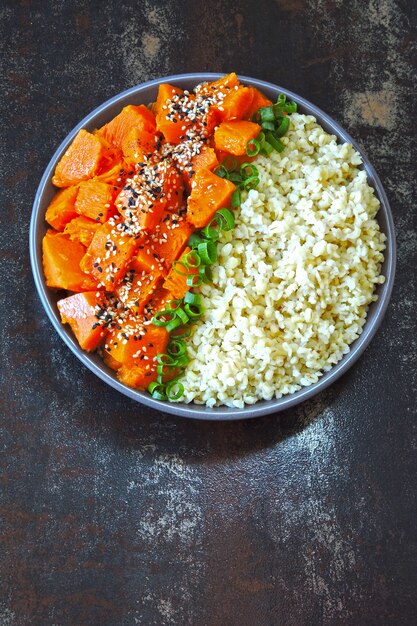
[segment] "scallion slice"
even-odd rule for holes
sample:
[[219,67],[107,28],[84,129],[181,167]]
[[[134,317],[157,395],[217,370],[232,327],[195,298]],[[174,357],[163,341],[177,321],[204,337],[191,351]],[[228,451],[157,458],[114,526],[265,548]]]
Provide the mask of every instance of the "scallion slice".
[[237,208],[240,206],[241,202],[241,190],[238,188],[233,192],[231,200],[231,204],[233,208]]
[[275,136],[278,137],[282,137],[288,130],[290,123],[289,117],[287,116],[283,117],[281,122],[275,131]]
[[240,172],[243,179],[243,183],[247,178],[254,176],[258,176],[259,172],[255,165],[251,163],[245,163],[241,165]]
[[175,329],[171,334],[171,338],[186,338],[190,336],[191,334],[191,330],[190,326],[183,326]]
[[262,145],[262,147],[261,151],[263,155],[269,156],[273,150],[273,147],[265,140]]
[[255,156],[260,152],[261,148],[261,144],[259,140],[257,139],[252,139],[247,143],[246,148],[246,154],[249,156]]
[[285,146],[273,133],[269,132],[267,133],[266,134],[266,139],[268,142],[273,148],[275,150],[278,152],[282,152],[285,148]]
[[199,244],[197,249],[202,263],[206,264],[214,264],[217,260],[217,247],[215,243],[211,241],[206,241],[200,244]]
[[221,165],[225,168],[230,172],[236,169],[238,165],[237,159],[232,156],[228,156],[222,161]]
[[167,353],[160,353],[156,356],[156,360],[159,365],[168,365],[170,366],[174,364],[175,360],[172,355],[171,355]]
[[[189,274],[186,279],[186,285],[190,287],[197,287],[201,285],[203,281],[202,277],[199,272],[199,274]],[[207,266],[201,266],[200,265],[199,270],[203,269]]]
[[175,311],[168,309],[164,309],[164,310],[156,312],[152,319],[152,324],[158,327],[167,327],[169,323],[175,319]]
[[167,310],[171,311],[175,311],[180,305],[181,303],[181,299],[176,299],[174,300],[170,300],[167,305]]
[[184,260],[180,262],[185,262],[184,265],[188,268],[194,268],[198,267],[201,263],[201,260],[198,254],[195,250],[192,250],[186,255]]
[[184,299],[184,303],[189,304],[196,304],[200,305],[202,301],[202,297],[201,294],[194,293],[194,292],[189,291],[185,294]]
[[275,130],[275,126],[273,122],[263,122],[261,126],[264,131],[273,131]]
[[167,395],[165,391],[165,389],[166,389],[164,384],[159,382],[153,382],[148,386],[148,390],[151,395],[154,399],[161,400],[167,400]]
[[166,384],[165,392],[167,399],[173,401],[178,400],[184,393],[184,387],[182,383],[177,380],[173,380]]
[[186,354],[186,350],[187,350],[185,341],[179,338],[177,339],[173,338],[175,339],[171,339],[167,347],[167,353],[172,356],[176,358],[180,357]]
[[188,321],[188,317],[184,310],[181,308],[179,308],[175,311],[177,319],[179,319],[181,320],[181,324],[186,324]]
[[192,233],[188,240],[187,245],[188,246],[194,249],[195,247],[196,249],[197,245],[203,241],[202,237],[197,233]]
[[228,178],[229,172],[227,168],[222,164],[221,163],[214,171],[214,173],[221,178]]
[[184,310],[185,310],[189,318],[195,320],[201,317],[204,311],[202,305],[196,304],[185,304],[184,306]]
[[260,181],[259,177],[255,176],[250,176],[244,180],[243,185],[245,189],[252,189],[256,188]]
[[220,226],[215,216],[202,230],[202,233],[206,239],[209,239],[215,241],[219,238],[220,232],[219,234]]
[[201,277],[202,281],[203,282],[208,283],[212,283],[213,279],[213,275],[211,267],[208,265],[204,265],[199,267],[199,276]]
[[230,172],[228,176],[228,179],[232,182],[237,185],[241,183],[242,181],[241,175],[239,173],[235,172]]
[[258,110],[259,115],[262,123],[267,122],[273,122],[274,120],[274,113],[271,105],[266,107],[263,107]]
[[[172,269],[177,273],[180,275],[187,276],[188,274],[187,267],[183,260],[176,260],[172,262]],[[183,269],[183,271],[179,269],[180,265]]]
[[[170,332],[179,326],[181,326],[183,323],[180,317],[178,316],[177,316],[168,323],[165,327],[168,332]],[[187,316],[187,320],[188,322],[188,318]]]
[[235,218],[233,213],[229,209],[225,208],[221,208],[216,212],[215,217],[220,220],[220,228],[224,231],[229,231],[233,229],[235,225]]
[[297,104],[293,101],[289,101],[283,107],[285,112],[289,114],[293,113],[297,111]]

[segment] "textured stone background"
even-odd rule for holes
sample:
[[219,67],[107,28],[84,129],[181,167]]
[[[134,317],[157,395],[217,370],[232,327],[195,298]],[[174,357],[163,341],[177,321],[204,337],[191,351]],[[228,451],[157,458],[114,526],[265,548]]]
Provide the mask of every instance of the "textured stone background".
[[[417,240],[415,225],[415,79],[416,3],[412,0],[283,0],[65,1],[5,0],[1,3],[4,80],[2,94],[8,104],[0,149],[4,158],[1,213],[2,267],[1,295],[2,397],[0,612],[0,626],[184,625],[221,626],[409,625],[416,616],[416,342],[415,275]],[[40,176],[56,146],[81,117],[110,96],[141,81],[178,71],[230,70],[280,83],[313,101],[344,125],[366,148],[388,192],[396,222],[399,251],[398,273],[392,303],[380,331],[363,357],[336,385],[296,410],[247,423],[225,424],[194,423],[152,412],[117,394],[84,369],[52,330],[35,293],[28,261],[27,236],[32,201]]]

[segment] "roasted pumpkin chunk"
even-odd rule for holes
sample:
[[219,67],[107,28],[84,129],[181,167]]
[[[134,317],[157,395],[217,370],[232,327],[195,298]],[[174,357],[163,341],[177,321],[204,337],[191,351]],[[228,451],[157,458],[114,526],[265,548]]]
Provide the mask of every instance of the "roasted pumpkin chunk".
[[230,204],[231,197],[236,188],[232,182],[224,178],[221,178],[205,168],[200,168],[196,173],[193,179],[191,193],[188,199],[187,208],[187,219],[195,228],[201,228],[207,225],[213,217],[216,211],[221,208],[226,207]]
[[78,293],[61,300],[57,304],[61,317],[62,322],[69,324],[81,348],[87,351],[91,351],[97,348],[107,333],[107,329],[102,326],[99,321],[97,315],[98,308],[105,306],[105,298],[103,293],[95,291]]
[[84,246],[77,242],[72,240],[66,235],[52,230],[48,230],[43,240],[43,264],[47,287],[59,289],[64,289],[76,292],[93,290],[97,288],[97,281],[86,273],[80,268],[80,263],[84,256],[86,250]]
[[262,128],[258,124],[244,120],[223,121],[214,133],[214,139],[216,150],[223,151],[233,155],[242,155],[246,154],[246,147],[248,142],[252,139],[256,138]]

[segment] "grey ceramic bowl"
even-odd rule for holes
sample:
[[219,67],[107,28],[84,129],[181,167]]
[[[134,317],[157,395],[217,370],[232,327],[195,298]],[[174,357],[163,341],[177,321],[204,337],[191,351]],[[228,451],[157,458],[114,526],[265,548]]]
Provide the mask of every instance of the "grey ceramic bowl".
[[196,419],[215,420],[232,420],[250,418],[280,411],[296,405],[320,392],[347,371],[365,350],[380,324],[388,304],[394,281],[396,253],[394,226],[388,201],[380,180],[364,152],[348,134],[330,117],[311,103],[282,87],[244,76],[240,77],[243,83],[257,87],[273,100],[280,91],[298,103],[300,112],[314,115],[325,130],[334,134],[343,142],[350,142],[362,156],[369,182],[375,189],[381,204],[378,219],[381,229],[387,235],[387,245],[382,272],[386,279],[384,284],[378,287],[378,300],[371,304],[362,334],[351,346],[351,351],[316,383],[291,395],[269,401],[261,401],[255,405],[241,409],[224,407],[212,408],[194,404],[174,404],[155,400],[148,394],[129,388],[118,381],[113,371],[106,366],[98,355],[85,353],[81,350],[68,327],[61,324],[57,308],[58,294],[46,286],[42,266],[41,242],[47,228],[44,218],[46,209],[56,190],[50,182],[57,163],[79,130],[85,128],[90,131],[101,126],[115,116],[127,104],[146,104],[155,100],[160,82],[168,82],[186,89],[191,89],[200,82],[220,78],[220,74],[202,73],[170,76],[145,83],[125,91],[107,101],[87,115],[68,135],[55,152],[44,173],[35,197],[30,227],[30,254],[35,283],[42,303],[56,331],[80,361],[105,382],[120,392],[137,401],[154,409]]

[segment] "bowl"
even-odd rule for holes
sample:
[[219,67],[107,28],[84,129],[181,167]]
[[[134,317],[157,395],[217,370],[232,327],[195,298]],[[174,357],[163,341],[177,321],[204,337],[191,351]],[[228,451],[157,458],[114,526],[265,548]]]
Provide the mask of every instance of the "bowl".
[[114,371],[107,367],[97,354],[89,354],[81,350],[68,327],[61,324],[57,306],[58,294],[46,286],[42,265],[42,239],[47,229],[44,218],[47,207],[56,191],[50,181],[56,165],[79,130],[85,128],[90,131],[106,123],[128,104],[147,104],[155,100],[160,83],[167,82],[190,90],[201,81],[212,81],[223,75],[215,73],[195,73],[170,76],[150,81],[126,90],[105,102],[90,113],[70,132],[55,152],[44,173],[35,196],[30,226],[30,256],[35,283],[43,306],[56,331],[78,359],[104,382],[133,400],[157,410],[194,419],[215,420],[232,420],[252,418],[277,412],[294,406],[310,398],[326,388],[350,368],[365,350],[383,319],[391,294],[395,275],[396,251],[394,225],[387,197],[380,181],[366,154],[341,126],[320,109],[303,98],[280,86],[245,76],[238,77],[243,83],[257,87],[273,100],[280,93],[284,93],[298,104],[299,112],[313,115],[325,130],[337,136],[341,141],[351,143],[361,155],[370,185],[374,188],[381,205],[377,217],[381,229],[387,237],[385,256],[382,272],[385,277],[385,283],[377,287],[378,300],[370,305],[366,321],[362,333],[351,346],[351,350],[329,371],[322,376],[317,383],[282,398],[259,402],[244,408],[215,407],[210,409],[204,405],[162,402],[154,399],[147,393],[132,389],[118,381]]

